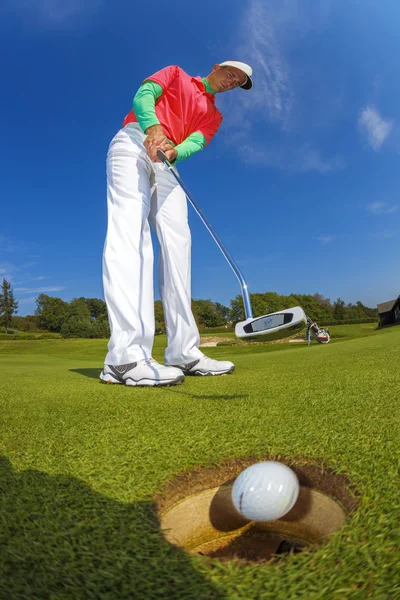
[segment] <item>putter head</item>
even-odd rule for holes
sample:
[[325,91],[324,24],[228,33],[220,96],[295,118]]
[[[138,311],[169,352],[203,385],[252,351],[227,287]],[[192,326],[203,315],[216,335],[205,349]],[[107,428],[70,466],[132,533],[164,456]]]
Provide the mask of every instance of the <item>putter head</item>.
[[295,307],[258,317],[252,318],[236,324],[235,331],[236,337],[256,341],[272,341],[288,337],[303,330],[307,324],[307,318],[304,310],[300,307]]

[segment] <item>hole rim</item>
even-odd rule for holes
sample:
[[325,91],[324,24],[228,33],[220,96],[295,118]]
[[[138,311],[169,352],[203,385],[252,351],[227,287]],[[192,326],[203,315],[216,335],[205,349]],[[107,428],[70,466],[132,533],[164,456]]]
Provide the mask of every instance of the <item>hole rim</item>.
[[[300,553],[315,549],[326,543],[334,532],[339,531],[349,520],[357,508],[360,500],[360,496],[355,486],[351,484],[347,474],[336,472],[321,460],[292,457],[285,457],[267,454],[261,457],[251,457],[229,459],[218,465],[197,466],[191,471],[183,471],[165,484],[156,495],[155,500],[161,524],[164,520],[164,516],[177,506],[189,498],[193,498],[208,490],[217,488],[221,489],[230,487],[241,471],[254,463],[269,460],[275,460],[287,465],[296,473],[301,487],[324,495],[341,508],[345,517],[343,523],[326,537],[311,542],[304,539],[305,544]],[[283,559],[293,554],[272,555],[270,559],[251,559],[232,557],[212,556],[187,548],[181,544],[174,544],[190,554],[196,554],[202,558],[211,561],[237,561],[242,564],[273,563],[277,562],[281,563]],[[226,531],[225,538],[229,537],[233,540],[238,538],[247,530],[254,526],[254,522],[244,520],[242,533],[231,535]],[[298,535],[283,534],[275,529],[274,534],[283,535],[290,541],[302,541]]]

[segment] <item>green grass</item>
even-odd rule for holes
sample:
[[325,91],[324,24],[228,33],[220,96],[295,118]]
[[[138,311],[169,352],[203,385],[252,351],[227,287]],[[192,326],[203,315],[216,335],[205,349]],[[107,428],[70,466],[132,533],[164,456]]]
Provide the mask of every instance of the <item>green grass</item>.
[[[233,359],[237,367],[233,376],[217,378],[187,378],[183,386],[161,389],[137,389],[99,384],[97,378],[107,349],[105,340],[74,340],[0,341],[0,599],[196,599],[268,600],[400,599],[400,498],[399,494],[400,422],[400,327],[377,331],[371,326],[333,326],[343,336],[326,345],[286,344],[207,348],[210,357]],[[346,525],[321,548],[293,556],[282,566],[243,566],[215,561],[212,566],[200,557],[192,557],[164,541],[152,499],[159,489],[179,473],[201,465],[217,465],[230,458],[251,456],[262,457],[269,453],[278,457],[300,457],[323,461],[327,466],[347,475],[360,494],[359,508]],[[165,337],[156,337],[154,356],[161,359]]]
[[381,332],[378,327],[378,323],[364,323],[366,324],[343,325],[335,325],[328,327],[328,329],[333,339],[338,337],[341,338],[354,339],[367,336],[380,334]]
[[7,333],[0,333],[0,341],[19,340],[31,340],[50,339],[54,339],[61,338],[61,335],[59,333],[39,332],[27,332],[19,331],[15,330],[15,331]]

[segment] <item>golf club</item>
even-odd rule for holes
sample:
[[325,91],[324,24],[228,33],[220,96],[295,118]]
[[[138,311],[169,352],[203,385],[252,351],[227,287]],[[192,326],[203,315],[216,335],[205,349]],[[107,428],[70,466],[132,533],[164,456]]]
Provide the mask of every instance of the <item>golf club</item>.
[[221,240],[214,230],[206,217],[191,195],[177,172],[168,160],[164,152],[159,149],[157,153],[158,158],[163,162],[172,174],[184,192],[187,198],[209,232],[236,276],[240,284],[244,305],[246,320],[236,324],[235,329],[235,335],[239,338],[253,339],[257,341],[272,341],[290,336],[302,330],[307,324],[307,318],[302,307],[296,307],[279,311],[259,317],[253,317],[250,297],[247,284],[238,266],[231,256]]

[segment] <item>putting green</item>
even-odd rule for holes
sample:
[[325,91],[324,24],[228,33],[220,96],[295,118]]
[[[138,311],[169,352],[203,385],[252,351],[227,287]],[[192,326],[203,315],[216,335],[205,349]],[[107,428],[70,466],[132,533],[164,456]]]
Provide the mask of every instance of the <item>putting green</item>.
[[[206,348],[208,356],[235,360],[235,374],[218,378],[187,378],[182,386],[159,389],[139,389],[101,385],[97,379],[107,346],[104,340],[42,340],[0,341],[0,598],[15,599],[37,598],[232,599],[393,599],[400,598],[400,503],[399,499],[400,381],[399,355],[400,327],[379,332],[357,326],[327,346],[298,344]],[[189,555],[166,541],[161,532],[153,498],[177,474],[201,466],[217,466],[229,459],[252,456],[256,459],[267,455],[320,461],[348,478],[359,494],[359,507],[350,520],[321,547],[295,555],[276,565],[247,566]],[[156,338],[155,358],[161,358],[165,338]]]

